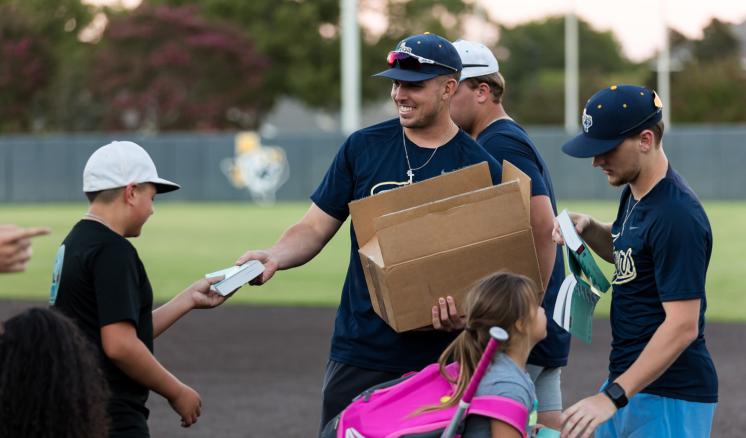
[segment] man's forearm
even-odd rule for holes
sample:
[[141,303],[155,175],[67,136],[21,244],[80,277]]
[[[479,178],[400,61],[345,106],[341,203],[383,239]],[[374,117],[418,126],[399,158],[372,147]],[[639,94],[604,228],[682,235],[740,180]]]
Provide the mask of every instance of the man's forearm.
[[544,288],[546,290],[550,280],[554,267],[556,256],[557,245],[553,243],[551,239],[547,242],[546,240],[542,241],[537,240],[535,244]]
[[323,248],[330,238],[324,236],[320,236],[312,226],[301,222],[296,224],[289,228],[271,248],[267,250],[271,256],[278,264],[278,269],[288,269],[302,265],[314,258]]
[[531,208],[530,220],[532,229],[533,237],[539,263],[540,273],[543,282],[544,290],[547,287],[553,271],[556,258],[557,247],[552,238],[552,234],[554,223],[554,214],[550,198],[545,195],[538,195],[531,198]]
[[312,203],[305,215],[296,223],[286,230],[273,246],[266,250],[248,251],[238,259],[238,263],[243,263],[247,261],[256,259],[269,264],[268,272],[263,273],[260,285],[270,279],[276,270],[288,269],[305,264],[318,254],[338,230],[343,222],[323,211],[316,204]]

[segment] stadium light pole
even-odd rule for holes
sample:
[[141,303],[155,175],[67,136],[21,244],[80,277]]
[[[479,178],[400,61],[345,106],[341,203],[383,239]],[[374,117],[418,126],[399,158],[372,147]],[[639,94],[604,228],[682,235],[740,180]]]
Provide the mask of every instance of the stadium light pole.
[[565,17],[565,109],[564,114],[565,124],[565,131],[569,134],[573,134],[577,132],[578,128],[579,89],[578,80],[579,73],[578,48],[578,27],[577,18],[573,6]]
[[361,111],[360,54],[359,27],[357,19],[357,0],[340,0],[341,14],[341,73],[342,77],[341,92],[342,99],[341,106],[341,129],[345,134],[349,134],[360,128]]
[[663,26],[662,33],[662,46],[657,59],[657,91],[662,101],[664,109],[662,119],[667,132],[671,126],[670,85],[670,61],[669,38],[668,17],[666,9],[666,0],[660,0],[661,21]]

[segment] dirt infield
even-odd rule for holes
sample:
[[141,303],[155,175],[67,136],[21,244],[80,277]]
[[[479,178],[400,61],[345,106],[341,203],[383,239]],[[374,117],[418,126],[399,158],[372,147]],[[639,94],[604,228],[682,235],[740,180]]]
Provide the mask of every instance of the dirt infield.
[[[314,437],[317,431],[321,380],[328,353],[330,335],[335,313],[333,309],[227,306],[209,311],[194,311],[155,341],[156,355],[173,373],[200,392],[203,402],[202,416],[196,425],[188,429],[181,429],[177,416],[160,396],[152,394],[149,404],[151,433],[153,437]],[[740,437],[746,430],[746,380],[746,356],[742,350],[746,336],[746,325],[709,323],[707,327],[707,343],[719,373],[720,397],[712,437]],[[590,345],[574,341],[569,364],[562,375],[565,404],[571,403],[596,391],[605,376],[610,337],[608,320],[599,320],[594,323],[594,340]],[[39,303],[0,301],[0,321],[30,305],[44,305]]]

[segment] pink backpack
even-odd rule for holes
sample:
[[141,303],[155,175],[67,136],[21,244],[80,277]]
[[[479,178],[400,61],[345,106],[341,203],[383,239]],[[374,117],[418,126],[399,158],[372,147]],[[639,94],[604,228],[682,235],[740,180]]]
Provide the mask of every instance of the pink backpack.
[[[418,373],[373,387],[356,397],[346,409],[326,427],[323,436],[334,436],[338,438],[369,438],[440,437],[456,412],[457,406],[427,412],[413,415],[421,407],[438,405],[453,392],[453,386],[440,374],[438,364],[431,364]],[[529,412],[523,404],[511,399],[495,396],[474,396],[466,415],[476,414],[504,422],[515,427],[525,438]],[[452,363],[445,368],[449,374],[455,377],[458,372],[458,364]]]

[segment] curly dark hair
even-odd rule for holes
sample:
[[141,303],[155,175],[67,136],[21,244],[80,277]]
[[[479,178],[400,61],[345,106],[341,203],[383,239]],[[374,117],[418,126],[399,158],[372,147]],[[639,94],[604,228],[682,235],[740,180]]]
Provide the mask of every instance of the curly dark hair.
[[68,318],[53,309],[32,308],[8,319],[0,330],[0,437],[69,438],[102,438],[108,435],[108,421],[106,413],[106,404],[108,393],[106,382],[98,364],[93,348],[74,323]]

